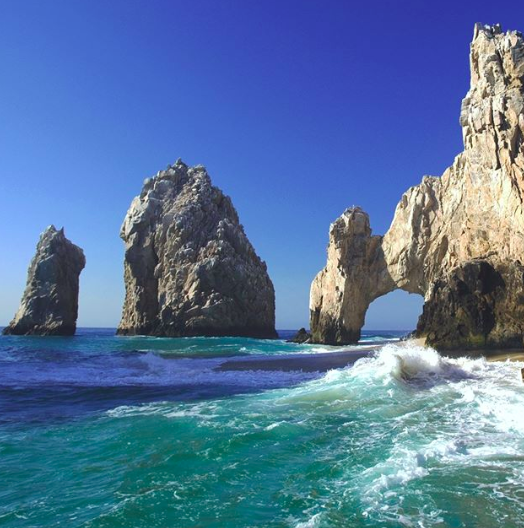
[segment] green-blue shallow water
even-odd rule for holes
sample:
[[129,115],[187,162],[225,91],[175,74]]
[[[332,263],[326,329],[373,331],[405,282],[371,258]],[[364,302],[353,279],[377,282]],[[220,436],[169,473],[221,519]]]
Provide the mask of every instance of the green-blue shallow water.
[[366,343],[383,343],[379,351],[347,368],[320,373],[287,372],[217,371],[213,369],[233,356],[250,356],[331,353],[331,347],[287,344],[282,340],[117,338],[104,331],[82,331],[74,338],[1,337],[0,342],[0,526],[135,527],[268,527],[437,526],[462,527],[524,526],[524,392],[519,363],[488,363],[483,359],[448,359],[430,350],[395,344],[396,333],[365,336]]

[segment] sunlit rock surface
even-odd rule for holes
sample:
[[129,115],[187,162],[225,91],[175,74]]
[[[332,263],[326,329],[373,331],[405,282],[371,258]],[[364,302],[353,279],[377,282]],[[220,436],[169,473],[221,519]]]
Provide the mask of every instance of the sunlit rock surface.
[[82,249],[72,243],[65,237],[63,228],[58,230],[53,226],[49,226],[41,235],[33,258],[29,267],[26,287],[18,310],[13,320],[3,331],[4,334],[21,335],[73,335],[76,330],[76,324],[78,312],[79,276],[85,265],[85,258]]
[[203,166],[189,167],[179,160],[174,165],[145,181],[141,194],[133,200],[121,229],[121,237],[126,245],[124,271],[126,295],[118,333],[125,335],[188,336],[248,336],[262,338],[275,338],[275,300],[274,289],[265,264],[256,254],[245,233],[230,199],[214,186]]
[[514,31],[503,33],[498,25],[493,27],[476,24],[470,54],[471,86],[462,104],[460,119],[465,147],[441,177],[424,177],[420,185],[411,188],[401,197],[391,227],[383,237],[371,236],[367,214],[357,208],[349,209],[331,226],[327,265],[312,282],[310,301],[312,339],[317,342],[340,344],[355,342],[359,338],[367,307],[376,298],[398,288],[425,296],[425,307],[417,328],[418,335],[426,338],[427,343],[441,348],[522,346],[523,329],[524,277],[521,261],[524,257],[524,89],[524,43],[521,33]]

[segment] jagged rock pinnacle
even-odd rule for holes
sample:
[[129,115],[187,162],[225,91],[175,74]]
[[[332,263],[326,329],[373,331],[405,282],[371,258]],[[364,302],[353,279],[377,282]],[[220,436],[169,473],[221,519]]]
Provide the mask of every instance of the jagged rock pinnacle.
[[274,290],[265,265],[256,254],[245,234],[231,200],[212,184],[205,168],[201,165],[190,168],[179,159],[173,166],[146,180],[140,195],[133,200],[122,226],[121,235],[126,247],[124,272],[126,291],[123,313],[118,332],[125,335],[142,334],[162,336],[222,336],[233,335],[269,338],[276,337]]
[[85,259],[82,249],[70,242],[65,236],[63,228],[58,231],[52,224],[42,233],[28,271],[27,284],[18,310],[13,320],[4,330],[3,334],[24,335],[71,335],[75,334],[78,311],[79,276],[85,265]]

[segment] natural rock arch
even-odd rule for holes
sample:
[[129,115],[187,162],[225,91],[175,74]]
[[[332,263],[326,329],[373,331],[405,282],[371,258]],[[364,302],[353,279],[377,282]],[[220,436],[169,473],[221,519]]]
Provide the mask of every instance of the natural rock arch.
[[310,306],[312,339],[317,342],[336,344],[352,343],[358,340],[368,306],[376,298],[398,288],[425,296],[425,306],[416,331],[429,343],[442,348],[492,346],[521,346],[524,333],[524,268],[521,263],[524,253],[524,45],[522,34],[515,32],[502,33],[500,26],[491,27],[476,24],[471,48],[471,87],[462,104],[460,120],[463,129],[464,149],[441,177],[424,177],[420,185],[410,188],[398,203],[391,227],[383,237],[371,235],[368,215],[358,207],[349,209],[331,225],[327,265],[315,278],[311,287]]
[[364,324],[366,311],[373,300],[398,288],[388,270],[382,247],[382,236],[372,236],[368,214],[358,207],[346,210],[330,227],[327,265],[316,277],[311,287],[310,304],[310,325],[313,341],[331,344],[341,344],[357,342],[360,337],[361,328]]

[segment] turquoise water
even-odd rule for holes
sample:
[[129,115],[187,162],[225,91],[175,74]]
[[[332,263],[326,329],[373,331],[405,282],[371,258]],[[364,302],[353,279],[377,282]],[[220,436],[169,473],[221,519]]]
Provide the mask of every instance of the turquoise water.
[[399,336],[392,332],[366,336],[362,348],[374,342],[383,345],[370,356],[344,369],[316,373],[292,372],[215,371],[216,367],[236,356],[244,358],[333,352],[331,347],[245,339],[194,339],[119,338],[102,331],[83,331],[75,338],[1,337],[0,342],[0,526],[136,527],[313,527],[440,526],[461,527],[524,526],[524,392],[519,363],[488,363],[483,359],[447,359],[432,351],[394,342]]

